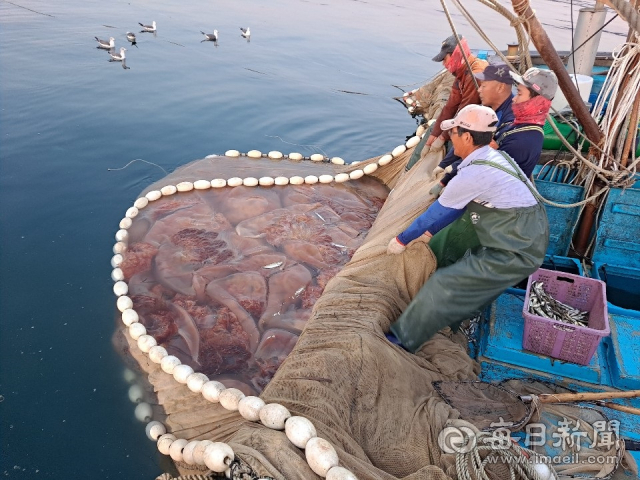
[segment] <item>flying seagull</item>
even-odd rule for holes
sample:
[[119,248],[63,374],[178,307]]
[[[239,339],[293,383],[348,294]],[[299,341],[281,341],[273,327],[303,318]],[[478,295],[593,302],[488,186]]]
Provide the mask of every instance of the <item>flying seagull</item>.
[[142,28],[144,32],[156,32],[156,22],[154,21],[153,20],[152,25],[144,25],[144,24],[139,22],[139,24]]
[[120,53],[119,54],[115,53],[110,53],[111,59],[110,61],[124,61],[125,59],[125,53],[126,49],[125,47],[121,47],[120,49]]
[[97,37],[94,37],[98,43],[98,47],[97,48],[107,49],[111,49],[115,47],[115,41],[114,37],[110,37],[108,41],[102,40]]
[[210,41],[217,42],[218,38],[218,30],[214,29],[213,34],[208,34],[203,31],[200,32],[205,36],[203,37],[205,37],[203,41]]
[[251,34],[250,32],[250,28],[248,26],[246,29],[242,27],[240,27],[241,32],[241,36],[245,38],[249,39]]

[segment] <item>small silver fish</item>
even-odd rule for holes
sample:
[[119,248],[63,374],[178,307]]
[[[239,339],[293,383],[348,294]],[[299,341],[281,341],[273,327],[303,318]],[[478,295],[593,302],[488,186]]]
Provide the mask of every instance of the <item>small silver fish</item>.
[[302,293],[304,291],[305,287],[303,287],[299,288],[294,294],[294,297],[296,297]]
[[325,220],[318,212],[314,212],[318,217],[321,221],[325,222]]
[[344,245],[339,244],[332,242],[331,242],[330,245],[331,245],[338,248],[348,248]]
[[279,267],[285,262],[281,261],[280,262],[276,262],[262,267],[266,269],[271,269]]

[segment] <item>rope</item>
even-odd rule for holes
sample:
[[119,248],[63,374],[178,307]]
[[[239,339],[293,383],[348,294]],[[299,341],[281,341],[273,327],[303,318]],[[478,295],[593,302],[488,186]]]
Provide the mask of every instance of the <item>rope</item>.
[[476,89],[478,89],[479,85],[470,65],[467,56],[464,51],[461,44],[460,38],[459,38],[454,24],[446,4],[445,0],[441,0],[441,4],[443,9],[451,28],[459,49],[464,60],[469,74],[473,80]]
[[625,0],[609,0],[616,10],[621,17],[629,24],[630,28],[634,29],[638,33],[640,33],[640,16],[631,3]]

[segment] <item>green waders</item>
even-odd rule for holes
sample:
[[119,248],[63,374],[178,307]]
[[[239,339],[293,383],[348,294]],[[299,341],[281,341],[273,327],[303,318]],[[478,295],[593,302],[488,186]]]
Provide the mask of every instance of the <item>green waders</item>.
[[391,325],[391,330],[407,349],[414,352],[426,341],[444,327],[456,325],[468,318],[494,300],[506,289],[522,280],[538,269],[543,262],[549,239],[548,222],[544,206],[539,203],[533,207],[505,209],[490,208],[473,202],[467,206],[468,216],[479,241],[479,246],[469,248],[459,260],[452,264],[438,269],[428,280],[396,322]]

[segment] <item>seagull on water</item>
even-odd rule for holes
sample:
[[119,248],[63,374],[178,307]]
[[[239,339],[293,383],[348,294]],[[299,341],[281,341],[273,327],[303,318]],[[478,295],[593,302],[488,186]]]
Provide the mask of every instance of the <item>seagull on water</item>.
[[250,28],[248,26],[246,29],[242,27],[240,27],[241,32],[241,36],[245,38],[249,39],[251,34],[250,32]]
[[135,34],[131,32],[127,32],[126,35],[127,40],[133,44],[137,43],[136,42],[136,38]]
[[210,41],[217,42],[218,38],[218,30],[214,29],[213,34],[208,34],[203,31],[201,31],[205,38],[203,41]]
[[139,22],[139,24],[142,28],[144,32],[156,32],[156,21],[153,21],[151,25],[144,25],[144,24]]
[[110,61],[124,61],[125,59],[125,53],[126,49],[125,47],[121,47],[120,49],[120,53],[119,54],[115,53],[110,53],[111,59]]
[[115,41],[114,37],[110,37],[108,41],[102,40],[97,37],[94,37],[98,43],[98,47],[97,48],[107,49],[111,49],[115,47]]

